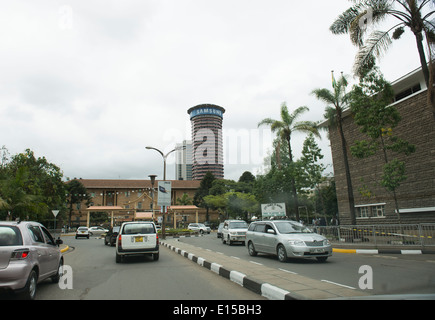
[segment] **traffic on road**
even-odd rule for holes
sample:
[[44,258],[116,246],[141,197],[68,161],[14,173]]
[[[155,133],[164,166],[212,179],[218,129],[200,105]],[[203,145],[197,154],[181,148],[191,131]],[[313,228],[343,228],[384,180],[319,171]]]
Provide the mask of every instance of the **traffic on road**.
[[[70,300],[104,299],[199,300],[221,299],[230,300],[263,300],[263,297],[219,276],[172,252],[161,245],[156,226],[151,222],[127,223],[99,235],[89,235],[89,229],[80,229],[57,240],[42,225],[23,223],[0,224],[0,299],[18,299],[22,298],[41,300],[51,299]],[[352,290],[366,290],[371,296],[429,294],[435,294],[434,255],[364,255],[340,253],[332,253],[332,247],[329,241],[297,223],[286,225],[277,221],[253,223],[249,226],[227,221],[221,226],[221,232],[200,233],[196,236],[178,238],[179,242],[207,250],[217,256],[222,255],[246,261],[257,266],[262,265],[294,275],[299,275]],[[10,267],[25,269],[18,285],[6,285],[5,275]],[[53,251],[50,255],[39,254],[40,261],[34,262],[42,249]],[[29,243],[39,242],[39,249]],[[44,264],[54,266],[49,270],[44,268]],[[282,249],[278,244],[286,242],[286,246]],[[60,248],[69,248],[61,254]],[[366,287],[360,286],[363,278]]]

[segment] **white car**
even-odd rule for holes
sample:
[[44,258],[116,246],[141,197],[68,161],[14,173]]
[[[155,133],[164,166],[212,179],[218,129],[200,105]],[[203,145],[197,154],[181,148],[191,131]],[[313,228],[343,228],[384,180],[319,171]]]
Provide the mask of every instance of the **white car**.
[[137,221],[135,222],[124,222],[121,227],[116,242],[116,263],[122,262],[123,258],[129,255],[152,255],[155,262],[159,259],[159,240],[155,224],[153,222],[143,221]]
[[110,231],[100,226],[89,227],[88,231],[91,236],[100,236],[104,233],[108,233],[106,232]]
[[199,233],[203,234],[205,233],[210,234],[211,230],[210,228],[201,223],[191,223],[188,225],[188,229],[194,231],[199,231]]
[[88,240],[90,235],[89,233],[89,229],[86,227],[79,227],[76,231],[75,239],[79,238],[80,237],[86,237]]
[[246,233],[248,228],[248,224],[245,221],[241,220],[226,220],[224,223],[222,230],[222,243],[230,245],[234,242],[240,242],[243,244],[245,244],[246,237]]

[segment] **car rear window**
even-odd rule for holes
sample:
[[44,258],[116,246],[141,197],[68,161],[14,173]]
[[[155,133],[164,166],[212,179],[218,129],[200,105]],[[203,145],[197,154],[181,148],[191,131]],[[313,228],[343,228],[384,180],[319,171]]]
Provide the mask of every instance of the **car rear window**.
[[154,225],[152,224],[127,224],[124,226],[123,233],[124,234],[150,234],[155,233]]
[[21,245],[23,244],[20,230],[16,227],[12,226],[0,226],[0,246],[14,246]]

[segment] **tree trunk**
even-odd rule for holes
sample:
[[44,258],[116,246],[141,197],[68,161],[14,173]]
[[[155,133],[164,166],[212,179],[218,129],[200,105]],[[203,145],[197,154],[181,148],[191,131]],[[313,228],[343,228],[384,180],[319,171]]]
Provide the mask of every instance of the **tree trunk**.
[[[291,181],[291,187],[293,195],[294,202],[293,206],[296,216],[296,221],[299,221],[300,219],[298,209],[299,205],[298,201],[298,197],[297,193],[295,180],[292,174],[291,178],[290,183]],[[292,149],[291,147],[290,138],[287,138],[289,153],[290,164],[293,165]]]
[[342,146],[343,158],[345,169],[346,180],[347,184],[348,200],[350,213],[351,223],[353,225],[357,224],[356,223],[355,207],[354,200],[353,189],[351,179],[349,164],[347,150],[347,144],[346,140],[344,136],[342,125],[341,112],[338,112],[338,129],[341,140]]

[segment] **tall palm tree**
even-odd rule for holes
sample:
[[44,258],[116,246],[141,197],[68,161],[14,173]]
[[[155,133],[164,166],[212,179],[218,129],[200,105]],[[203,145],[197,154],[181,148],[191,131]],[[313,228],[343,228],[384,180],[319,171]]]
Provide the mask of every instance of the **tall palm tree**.
[[[425,55],[423,42],[425,37],[428,44],[435,44],[435,21],[433,20],[434,10],[432,10],[434,2],[433,0],[350,0],[355,4],[341,14],[333,23],[330,27],[331,32],[335,34],[349,34],[353,44],[360,48],[356,56],[354,68],[355,73],[359,75],[363,69],[375,57],[380,57],[388,48],[393,40],[399,39],[407,28],[414,34],[420,59],[422,69],[428,89],[429,87],[431,70],[428,67],[428,62]],[[374,31],[367,36],[368,28],[380,23],[389,17],[393,17],[399,22],[386,31]]]
[[336,82],[333,75],[333,92],[326,88],[316,89],[311,92],[316,96],[316,98],[326,103],[327,107],[325,110],[325,117],[329,122],[329,127],[336,127],[341,141],[341,145],[346,178],[349,203],[349,209],[351,221],[351,224],[356,224],[356,218],[352,182],[350,172],[348,157],[348,146],[343,129],[343,112],[348,106],[351,95],[351,93],[346,93],[346,88],[348,83],[344,75]]
[[[309,111],[309,107],[303,106],[297,108],[294,112],[290,114],[285,103],[281,105],[281,120],[276,120],[269,118],[264,119],[258,123],[258,128],[262,125],[267,125],[271,127],[272,132],[276,132],[278,137],[282,141],[287,143],[290,164],[293,164],[293,154],[291,144],[291,136],[293,132],[313,133],[316,137],[321,138],[318,130],[317,123],[310,121],[305,121],[295,122],[305,112]],[[290,182],[294,200],[294,210],[297,220],[299,220],[298,203],[298,198],[294,176],[292,177]]]

